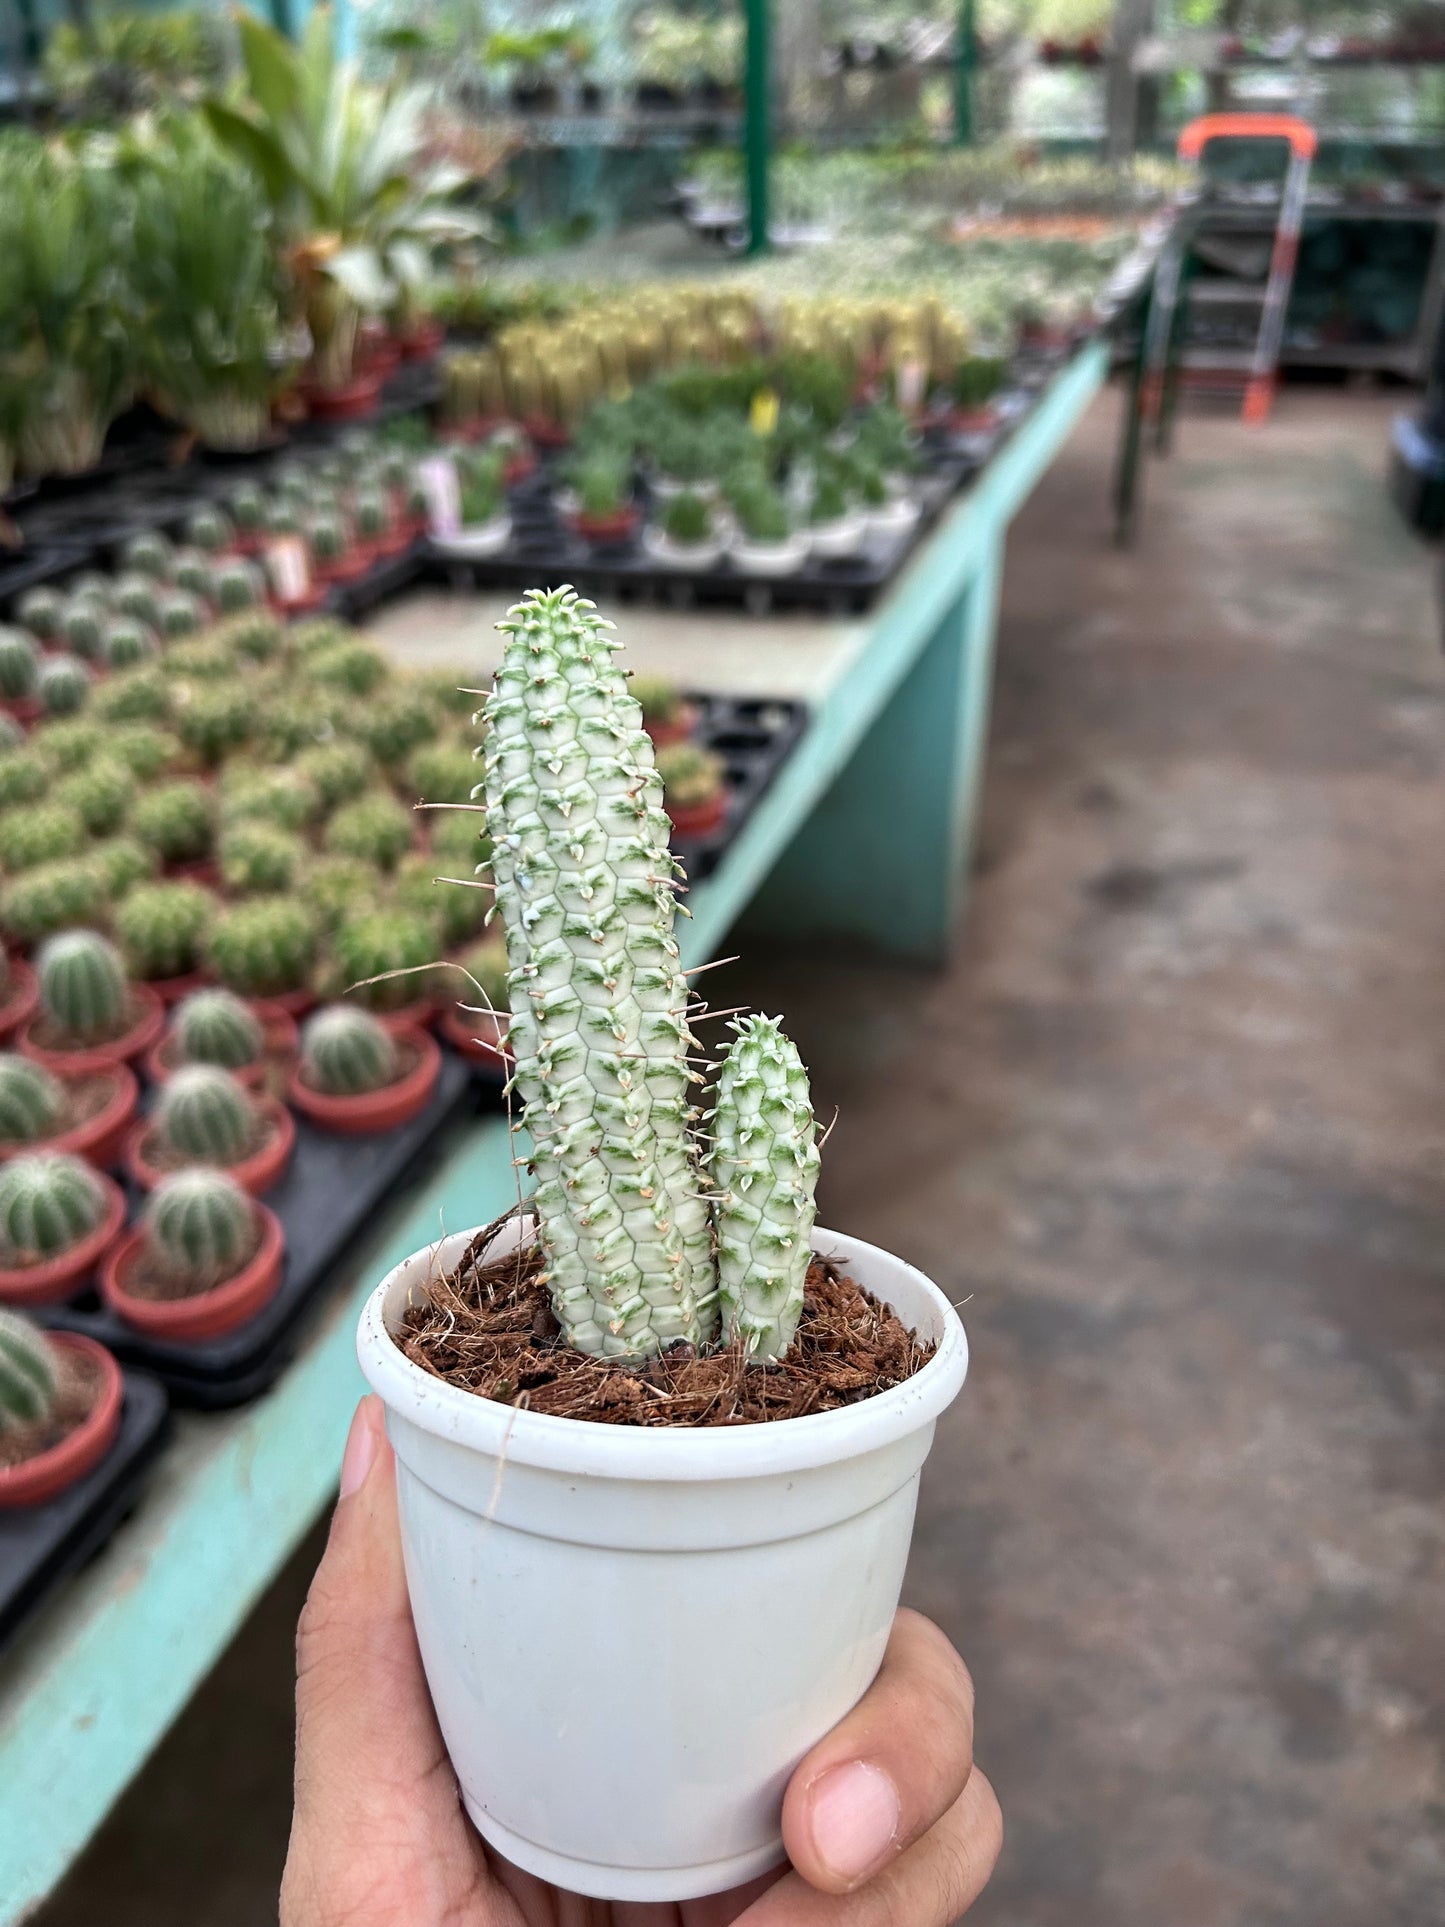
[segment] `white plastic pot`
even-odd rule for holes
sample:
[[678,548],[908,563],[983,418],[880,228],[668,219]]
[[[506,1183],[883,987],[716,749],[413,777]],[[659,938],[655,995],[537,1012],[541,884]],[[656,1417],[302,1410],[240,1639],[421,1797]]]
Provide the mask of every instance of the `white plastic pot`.
[[915,497],[908,495],[897,495],[884,504],[868,512],[869,531],[876,536],[897,537],[908,534],[919,521],[922,506]]
[[796,573],[802,568],[809,555],[809,539],[799,532],[778,541],[757,541],[738,534],[731,546],[731,554],[737,566],[746,573],[761,577],[781,577]]
[[809,529],[809,541],[813,555],[823,560],[839,560],[855,557],[865,546],[870,535],[869,517],[861,511],[852,511],[831,521],[815,524]]
[[362,1371],[383,1400],[396,1457],[405,1559],[415,1624],[433,1700],[468,1812],[487,1842],[519,1866],[570,1891],[611,1900],[674,1901],[727,1890],[780,1863],[782,1793],[797,1762],[860,1698],[878,1669],[901,1588],[920,1475],[938,1416],[958,1394],[968,1366],[964,1328],[937,1287],[887,1252],[822,1230],[813,1240],[939,1350],[906,1384],[845,1409],[774,1423],[710,1429],[648,1429],[598,1424],[519,1411],[443,1383],[406,1359],[389,1336],[432,1278],[460,1258],[474,1234],[468,1230],[415,1254],[387,1276],[364,1308],[357,1341]]
[[722,539],[713,539],[692,543],[678,543],[672,540],[664,530],[649,526],[643,533],[643,547],[650,559],[665,567],[686,571],[707,571],[716,566],[723,552]]
[[435,548],[444,554],[463,559],[474,559],[488,557],[499,553],[510,541],[512,525],[510,515],[501,514],[484,523],[461,528],[449,534],[433,536],[432,541]]

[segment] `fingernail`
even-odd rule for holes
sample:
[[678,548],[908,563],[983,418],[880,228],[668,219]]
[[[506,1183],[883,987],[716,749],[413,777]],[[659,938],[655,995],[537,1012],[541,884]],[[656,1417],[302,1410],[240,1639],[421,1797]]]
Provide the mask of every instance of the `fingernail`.
[[375,1458],[378,1439],[374,1400],[369,1396],[361,1401],[353,1418],[341,1465],[339,1495],[343,1500],[353,1495],[364,1482]]
[[828,1870],[839,1880],[855,1885],[881,1864],[897,1840],[900,1812],[899,1796],[889,1776],[877,1767],[860,1761],[830,1770],[814,1787],[812,1799],[812,1832],[815,1849]]

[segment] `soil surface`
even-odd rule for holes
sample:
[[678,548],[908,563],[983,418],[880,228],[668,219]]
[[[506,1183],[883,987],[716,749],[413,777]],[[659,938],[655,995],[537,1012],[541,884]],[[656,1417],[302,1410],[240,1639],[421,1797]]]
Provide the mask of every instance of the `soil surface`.
[[410,1312],[400,1341],[406,1356],[448,1382],[488,1398],[547,1414],[623,1425],[704,1427],[773,1421],[837,1409],[889,1389],[910,1377],[933,1357],[934,1346],[921,1343],[893,1312],[816,1253],[806,1280],[804,1307],[795,1339],[785,1359],[775,1364],[750,1363],[737,1346],[700,1355],[686,1342],[649,1361],[599,1359],[574,1351],[561,1338],[541,1275],[541,1251],[536,1242],[488,1262],[481,1262],[496,1225],[477,1237],[459,1268],[431,1286],[429,1301]]
[[58,1398],[54,1410],[43,1419],[30,1424],[0,1431],[0,1469],[7,1470],[26,1462],[59,1445],[88,1418],[102,1389],[102,1368],[94,1358],[66,1348],[57,1353]]

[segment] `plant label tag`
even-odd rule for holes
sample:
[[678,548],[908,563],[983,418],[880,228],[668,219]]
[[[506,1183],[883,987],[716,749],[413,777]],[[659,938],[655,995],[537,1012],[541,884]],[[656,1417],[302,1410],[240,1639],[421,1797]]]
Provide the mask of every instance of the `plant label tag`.
[[750,411],[750,428],[755,436],[766,439],[776,431],[779,414],[779,397],[775,389],[765,388],[756,392],[752,400]]
[[906,359],[899,365],[896,375],[896,389],[898,406],[906,412],[916,412],[923,402],[927,372],[925,364],[918,359]]
[[274,595],[285,604],[303,601],[311,592],[312,584],[308,554],[303,540],[297,535],[278,537],[267,544],[264,554],[266,570]]
[[429,531],[434,536],[451,536],[461,527],[460,494],[455,463],[446,455],[432,455],[417,464],[416,473],[427,499]]

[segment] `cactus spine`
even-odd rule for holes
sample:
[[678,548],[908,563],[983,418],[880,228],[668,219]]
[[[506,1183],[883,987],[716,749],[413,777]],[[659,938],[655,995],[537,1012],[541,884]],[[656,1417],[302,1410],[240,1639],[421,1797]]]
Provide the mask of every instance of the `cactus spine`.
[[4,1053],[0,1055],[0,1142],[34,1144],[53,1136],[59,1127],[65,1104],[65,1092],[59,1081],[42,1066],[16,1054]]
[[119,954],[105,938],[89,930],[74,930],[50,938],[38,958],[41,1004],[45,1013],[68,1038],[85,1041],[115,1036],[122,1030],[128,1013],[129,991]]
[[486,712],[485,778],[494,873],[509,951],[515,1083],[525,1100],[538,1180],[536,1199],[553,1305],[569,1343],[586,1353],[619,1356],[652,1354],[679,1339],[702,1345],[714,1335],[717,1318],[710,1226],[692,1146],[686,988],[673,935],[673,868],[661,788],[640,711],[613,656],[617,646],[592,604],[567,589],[526,596],[503,625],[506,650]]
[[378,1020],[361,1009],[330,1005],[314,1014],[305,1025],[302,1036],[301,1069],[307,1083],[328,1096],[353,1096],[379,1089],[396,1080],[400,1068],[395,1042]]
[[71,1248],[98,1226],[105,1212],[105,1196],[98,1176],[79,1158],[63,1154],[39,1154],[16,1158],[0,1171],[0,1260],[12,1266],[42,1262]]
[[731,1025],[736,1034],[722,1061],[717,1087],[709,1172],[714,1198],[720,1300],[725,1338],[741,1343],[753,1358],[765,1360],[780,1358],[791,1343],[803,1305],[804,1286],[810,1257],[819,1156],[807,1077],[797,1051],[774,1019],[754,1015]]
[[258,1126],[257,1114],[250,1096],[229,1072],[213,1065],[195,1064],[181,1067],[163,1088],[156,1110],[156,1125],[165,1147],[175,1156],[192,1162],[229,1165],[240,1161],[254,1145]]
[[166,1270],[203,1288],[219,1282],[238,1271],[250,1256],[256,1241],[256,1210],[250,1198],[233,1179],[221,1171],[200,1167],[168,1175],[155,1189],[144,1212],[143,1225],[151,1252]]
[[264,1041],[261,1023],[243,1001],[226,990],[201,990],[184,999],[176,1010],[173,1023],[180,1059],[187,1064],[209,1064],[232,1072],[255,1064],[263,1053]]
[[55,1409],[59,1394],[59,1378],[54,1348],[42,1330],[18,1313],[0,1309],[0,1434],[46,1420]]

